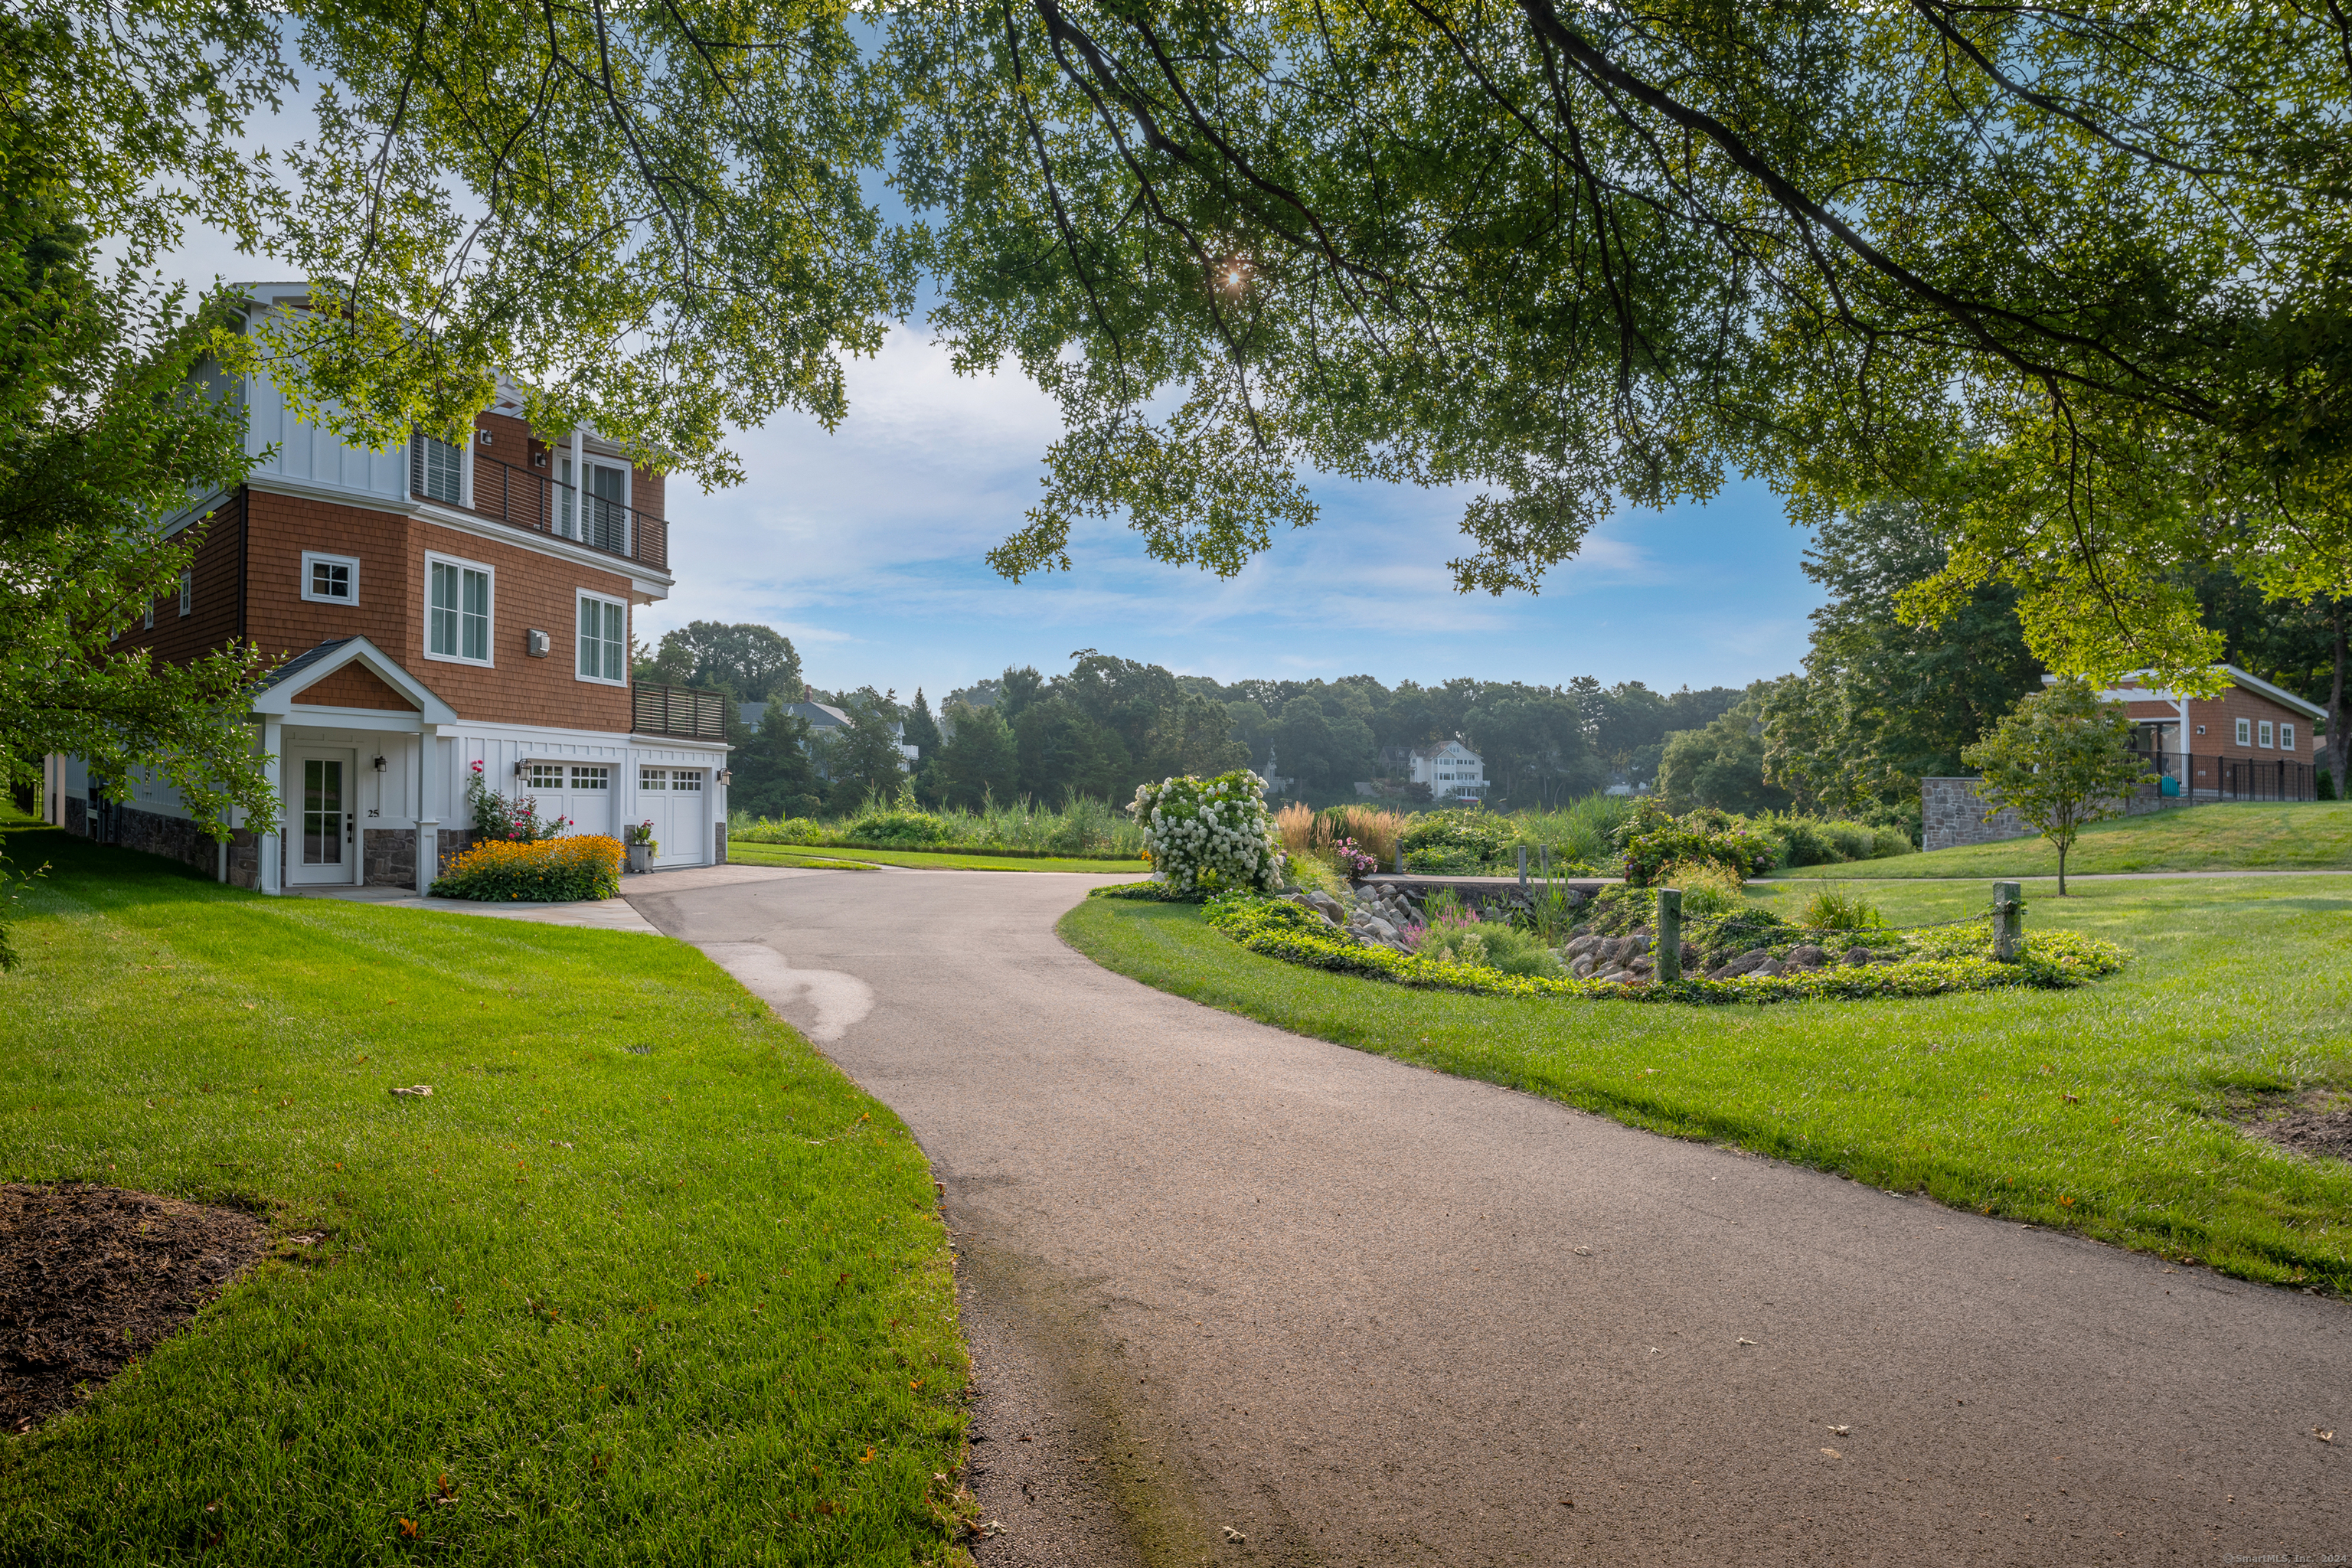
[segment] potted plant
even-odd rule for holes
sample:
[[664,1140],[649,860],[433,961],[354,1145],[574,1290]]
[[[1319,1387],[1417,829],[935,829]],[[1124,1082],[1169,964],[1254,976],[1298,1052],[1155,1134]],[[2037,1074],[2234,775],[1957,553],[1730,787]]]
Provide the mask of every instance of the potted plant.
[[653,823],[648,819],[641,824],[628,826],[624,830],[628,870],[633,873],[650,873],[654,858],[658,852],[658,843],[653,837]]

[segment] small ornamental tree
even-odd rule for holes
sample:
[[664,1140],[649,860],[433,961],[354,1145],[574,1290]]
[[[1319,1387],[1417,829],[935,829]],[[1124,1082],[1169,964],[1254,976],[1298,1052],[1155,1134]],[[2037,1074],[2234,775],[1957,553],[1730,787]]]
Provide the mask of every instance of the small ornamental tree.
[[1154,879],[1172,896],[1248,889],[1265,893],[1279,886],[1285,861],[1277,831],[1263,798],[1264,780],[1245,769],[1206,779],[1174,777],[1139,786],[1129,811],[1143,827]]
[[2128,750],[2134,724],[2122,705],[2102,701],[2087,681],[2071,676],[2021,700],[1985,739],[1963,749],[1963,763],[1982,773],[1981,793],[1992,803],[1988,818],[2003,806],[2011,807],[2056,848],[2059,859],[2058,896],[2065,896],[2065,863],[2079,829],[2087,824],[2121,815],[2130,795],[2149,774],[2144,762]]

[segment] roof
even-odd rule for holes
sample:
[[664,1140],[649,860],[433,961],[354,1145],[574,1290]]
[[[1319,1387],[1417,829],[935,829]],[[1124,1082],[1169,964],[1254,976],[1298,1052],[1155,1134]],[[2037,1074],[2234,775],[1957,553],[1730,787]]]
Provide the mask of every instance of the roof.
[[1479,760],[1479,754],[1459,740],[1444,742],[1437,745],[1413,748],[1412,752],[1413,756],[1425,759],[1435,759],[1454,751],[1473,760]]
[[287,717],[293,713],[291,704],[299,691],[322,678],[356,662],[368,670],[415,707],[419,723],[438,725],[457,722],[457,712],[426,686],[363,636],[327,640],[285,661],[252,689],[252,712]]
[[357,638],[341,638],[323,642],[278,666],[261,681],[256,691],[267,690],[298,676],[324,660]]
[[[2224,675],[2231,685],[2263,697],[2312,721],[2325,721],[2326,710],[2231,664],[2223,663],[2210,667]],[[2168,689],[2141,685],[2153,672],[2146,669],[2128,672],[2122,679],[2132,684],[2128,689],[2120,685],[2110,691],[2118,697],[2128,689],[2132,693],[2131,700],[2174,701],[2180,700]],[[2044,674],[2044,684],[2053,683],[2057,677]]]

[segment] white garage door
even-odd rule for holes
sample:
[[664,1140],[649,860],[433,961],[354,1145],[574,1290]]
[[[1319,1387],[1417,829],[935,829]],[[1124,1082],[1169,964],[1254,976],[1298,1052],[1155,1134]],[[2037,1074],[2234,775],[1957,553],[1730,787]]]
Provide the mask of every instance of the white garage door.
[[608,765],[532,762],[525,769],[522,793],[533,799],[541,820],[561,816],[569,819],[568,834],[618,836],[614,816],[615,770]]
[[701,865],[709,860],[711,837],[707,821],[708,770],[659,767],[640,767],[639,799],[641,816],[652,822],[658,850],[653,860],[656,868]]

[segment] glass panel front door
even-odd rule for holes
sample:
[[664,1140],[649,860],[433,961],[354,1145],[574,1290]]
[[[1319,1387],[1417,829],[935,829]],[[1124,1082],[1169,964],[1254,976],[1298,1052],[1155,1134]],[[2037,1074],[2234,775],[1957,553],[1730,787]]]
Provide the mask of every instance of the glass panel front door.
[[347,818],[343,763],[340,759],[307,758],[302,764],[301,856],[304,866],[337,866],[343,865]]

